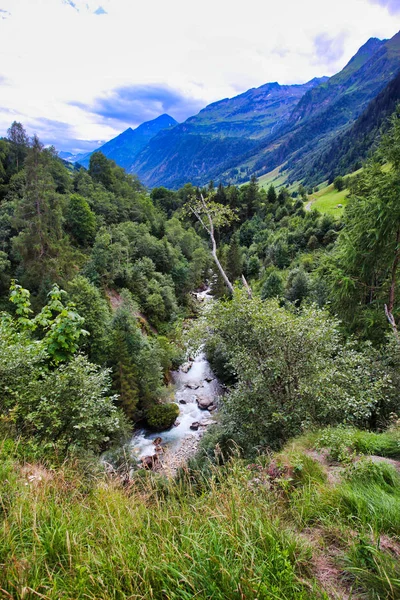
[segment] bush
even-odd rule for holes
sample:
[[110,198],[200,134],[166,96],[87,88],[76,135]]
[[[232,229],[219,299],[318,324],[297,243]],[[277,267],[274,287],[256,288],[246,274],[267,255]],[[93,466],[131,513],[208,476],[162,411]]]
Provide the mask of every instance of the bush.
[[154,429],[156,431],[161,431],[171,428],[179,414],[179,408],[177,404],[173,403],[169,403],[167,404],[158,404],[154,405],[148,410],[147,415],[147,422],[150,428]]
[[109,396],[111,383],[108,371],[90,363],[86,357],[77,355],[69,362],[48,373],[42,378],[32,382],[21,396],[16,411],[18,427],[42,442],[65,451],[72,447],[98,452],[114,439],[118,440],[128,432],[122,413],[114,405],[117,396]]

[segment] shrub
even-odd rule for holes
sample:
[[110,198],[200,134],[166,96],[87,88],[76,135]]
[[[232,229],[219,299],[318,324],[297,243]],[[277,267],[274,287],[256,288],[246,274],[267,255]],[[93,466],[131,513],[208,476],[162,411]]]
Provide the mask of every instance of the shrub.
[[168,429],[172,426],[179,414],[179,408],[177,404],[173,403],[169,403],[167,404],[157,404],[152,406],[147,412],[147,422],[149,426],[153,429],[157,431],[162,431]]

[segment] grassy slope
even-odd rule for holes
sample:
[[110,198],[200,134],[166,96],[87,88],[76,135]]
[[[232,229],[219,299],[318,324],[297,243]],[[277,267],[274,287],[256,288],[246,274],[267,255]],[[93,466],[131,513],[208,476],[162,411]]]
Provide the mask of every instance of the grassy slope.
[[[345,206],[346,206],[349,193],[348,189],[338,192],[332,184],[309,196],[309,200],[311,203],[312,208],[324,213],[339,217],[343,212]],[[342,207],[338,207],[338,203],[342,205]]]
[[[200,477],[176,483],[147,472],[139,472],[133,482],[125,487],[99,473],[96,478],[71,465],[55,470],[18,461],[13,446],[8,441],[0,451],[0,565],[0,596],[17,600],[24,598],[107,600],[111,599],[212,600],[312,600],[345,597],[353,586],[353,600],[363,597],[393,599],[400,595],[400,478],[392,465],[350,461],[351,451],[397,455],[400,448],[399,431],[383,435],[357,433],[352,430],[330,430],[322,435],[313,435],[296,441],[275,457],[262,456],[252,465],[236,459],[224,468],[214,469],[208,480]],[[342,466],[330,466],[330,457],[346,459]]]

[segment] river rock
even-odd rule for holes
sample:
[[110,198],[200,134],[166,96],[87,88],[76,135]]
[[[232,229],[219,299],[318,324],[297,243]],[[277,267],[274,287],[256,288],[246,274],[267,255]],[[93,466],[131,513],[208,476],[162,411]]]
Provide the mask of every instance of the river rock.
[[198,422],[194,422],[190,425],[190,429],[194,431],[197,431],[199,429],[200,425],[200,423]]
[[197,395],[196,399],[198,406],[201,410],[205,410],[209,409],[210,406],[213,405],[213,398],[198,396]]
[[158,437],[153,440],[153,444],[156,446],[159,446],[161,443],[162,442],[162,438],[160,437]]
[[216,410],[217,408],[218,407],[214,404],[212,404],[208,407],[208,411],[212,412]]
[[178,427],[180,424],[180,422],[179,421],[175,421],[173,425],[174,427]]
[[146,456],[141,458],[143,468],[151,470],[155,467],[159,460],[159,455],[155,454],[151,456]]
[[214,381],[215,378],[211,377],[205,377],[205,381],[209,383],[213,381]]
[[179,404],[183,405],[187,404],[186,400],[182,399],[180,399],[179,402]]
[[181,371],[184,373],[188,373],[188,372],[191,368],[193,363],[191,362],[187,362],[181,366]]
[[200,386],[197,384],[192,383],[188,383],[187,382],[186,387],[193,390],[197,390]]

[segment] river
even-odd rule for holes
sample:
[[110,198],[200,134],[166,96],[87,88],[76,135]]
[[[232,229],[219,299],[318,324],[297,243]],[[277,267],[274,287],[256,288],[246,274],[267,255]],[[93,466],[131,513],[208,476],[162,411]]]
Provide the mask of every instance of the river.
[[[205,430],[215,419],[214,413],[217,405],[217,400],[221,393],[221,386],[213,373],[204,353],[199,353],[195,358],[182,365],[179,370],[171,373],[174,390],[174,400],[179,408],[179,415],[173,427],[163,432],[154,432],[144,429],[135,432],[129,444],[132,453],[139,460],[145,457],[154,455],[156,446],[154,442],[157,440],[157,447],[162,448],[161,463],[173,463],[175,456],[179,463],[183,463],[195,450]],[[198,302],[206,302],[210,300],[209,289],[197,294]],[[199,407],[209,405],[209,409]]]

